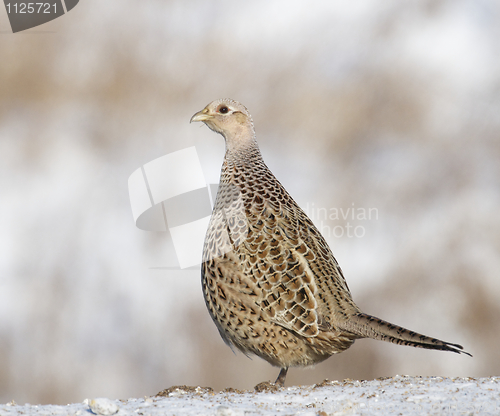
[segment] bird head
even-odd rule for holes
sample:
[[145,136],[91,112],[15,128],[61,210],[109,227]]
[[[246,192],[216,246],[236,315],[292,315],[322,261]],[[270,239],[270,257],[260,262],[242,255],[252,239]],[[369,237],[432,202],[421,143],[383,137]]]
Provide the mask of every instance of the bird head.
[[221,99],[213,101],[202,110],[193,115],[190,122],[202,121],[212,130],[223,135],[226,139],[226,141],[246,137],[253,137],[254,133],[253,122],[250,114],[244,105],[238,102],[230,99]]

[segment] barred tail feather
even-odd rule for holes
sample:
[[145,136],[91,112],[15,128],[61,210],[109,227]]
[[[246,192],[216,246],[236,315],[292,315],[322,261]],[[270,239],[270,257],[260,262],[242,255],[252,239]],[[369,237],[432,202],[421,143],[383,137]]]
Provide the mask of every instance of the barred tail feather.
[[465,354],[471,356],[468,352],[463,351],[463,346],[447,342],[426,336],[363,313],[360,313],[351,317],[346,323],[344,329],[362,338],[369,338],[386,341],[400,345],[405,345],[420,348],[448,351]]

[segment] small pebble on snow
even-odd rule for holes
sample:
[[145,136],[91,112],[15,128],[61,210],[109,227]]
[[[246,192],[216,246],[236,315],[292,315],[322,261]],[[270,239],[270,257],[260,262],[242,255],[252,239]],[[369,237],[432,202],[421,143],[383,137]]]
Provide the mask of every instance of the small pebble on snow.
[[118,412],[119,408],[112,400],[105,398],[96,398],[98,399],[93,399],[89,401],[86,398],[86,402],[88,402],[89,407],[92,412],[97,415],[112,415]]

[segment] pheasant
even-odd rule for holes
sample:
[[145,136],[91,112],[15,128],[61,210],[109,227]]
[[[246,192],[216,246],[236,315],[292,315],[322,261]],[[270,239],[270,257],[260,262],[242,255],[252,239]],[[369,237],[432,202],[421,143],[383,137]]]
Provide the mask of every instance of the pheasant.
[[225,138],[226,152],[222,167],[219,187],[204,244],[201,271],[203,293],[208,310],[224,341],[248,355],[253,353],[281,369],[275,384],[283,387],[288,368],[313,365],[349,348],[357,338],[371,338],[414,347],[464,353],[462,346],[426,336],[363,313],[354,302],[342,271],[325,240],[313,223],[287,192],[263,161],[256,139],[252,118],[245,106],[231,99],[219,99],[209,104],[201,111],[193,115],[191,122],[202,122]]

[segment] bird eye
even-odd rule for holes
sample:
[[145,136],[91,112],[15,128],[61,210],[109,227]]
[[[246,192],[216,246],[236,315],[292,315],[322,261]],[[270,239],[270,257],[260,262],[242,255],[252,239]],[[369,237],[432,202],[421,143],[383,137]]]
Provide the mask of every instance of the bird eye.
[[227,106],[221,106],[218,111],[222,114],[226,114],[229,110]]

